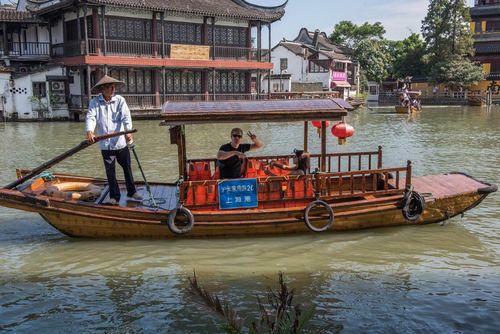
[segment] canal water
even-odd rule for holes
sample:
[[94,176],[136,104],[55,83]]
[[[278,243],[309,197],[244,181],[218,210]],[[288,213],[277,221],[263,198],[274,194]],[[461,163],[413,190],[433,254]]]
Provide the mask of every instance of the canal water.
[[[209,311],[188,290],[188,279],[195,270],[202,284],[228,302],[248,321],[257,317],[256,298],[275,285],[280,270],[295,291],[297,300],[317,309],[310,328],[330,331],[336,326],[343,326],[343,333],[398,333],[416,332],[439,333],[497,333],[500,326],[500,196],[496,192],[471,211],[444,224],[376,229],[346,233],[234,239],[157,241],[107,241],[72,239],[59,233],[34,214],[0,208],[0,332],[30,333],[97,332],[120,333],[162,332],[179,333],[209,333],[222,332],[220,319]],[[330,151],[373,150],[382,144],[384,152],[384,167],[404,166],[408,159],[413,161],[415,175],[462,171],[489,182],[500,184],[500,109],[448,107],[426,109],[414,117],[392,113],[392,108],[355,111],[348,118],[356,130],[355,136],[341,148],[329,137]],[[15,177],[15,168],[31,168],[79,143],[83,138],[83,123],[9,123],[0,125],[0,184],[6,184]],[[149,180],[171,181],[176,179],[176,147],[170,145],[166,127],[158,127],[159,121],[137,121],[137,150]],[[258,154],[284,154],[302,146],[302,124],[242,124],[244,129],[255,133],[267,144]],[[187,127],[189,157],[213,157],[220,145],[228,141],[231,125],[206,125]],[[102,161],[97,148],[93,147],[60,164],[55,170],[104,177]],[[310,141],[311,151],[319,151],[319,138],[311,128]],[[140,179],[139,170],[134,166],[135,178]]]

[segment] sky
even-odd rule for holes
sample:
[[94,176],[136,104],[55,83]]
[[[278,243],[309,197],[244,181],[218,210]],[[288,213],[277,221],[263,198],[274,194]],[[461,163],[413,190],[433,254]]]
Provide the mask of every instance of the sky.
[[[385,38],[396,40],[405,38],[412,32],[420,33],[421,23],[427,12],[429,0],[308,0],[289,0],[284,17],[272,25],[272,35],[273,45],[277,44],[283,37],[287,39],[295,39],[301,27],[305,27],[312,31],[319,29],[329,35],[336,23],[343,20],[349,20],[358,24],[366,22],[374,23],[378,21],[383,24],[387,32]],[[285,0],[246,0],[253,3],[268,6],[281,4]],[[466,0],[469,6],[473,6],[475,0]],[[264,32],[265,39],[267,40],[267,32]]]

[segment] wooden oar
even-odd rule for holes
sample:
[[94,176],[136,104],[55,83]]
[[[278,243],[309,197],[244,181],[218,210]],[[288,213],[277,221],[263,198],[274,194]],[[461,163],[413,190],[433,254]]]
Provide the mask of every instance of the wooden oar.
[[33,169],[32,169],[30,173],[5,186],[4,189],[11,189],[23,183],[33,177],[71,156],[80,151],[100,141],[122,135],[138,132],[134,129],[128,131],[118,132],[100,136],[95,137],[95,142],[91,143],[87,140],[82,141],[80,144],[64,153],[63,153],[49,161]]

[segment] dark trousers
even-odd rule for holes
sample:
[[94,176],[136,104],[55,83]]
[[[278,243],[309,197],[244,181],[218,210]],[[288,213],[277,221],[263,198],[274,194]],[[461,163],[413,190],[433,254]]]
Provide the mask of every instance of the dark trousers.
[[130,152],[127,147],[117,150],[101,150],[104,162],[108,183],[110,191],[110,198],[113,198],[118,201],[120,200],[120,191],[118,183],[116,178],[115,165],[115,160],[123,168],[127,191],[127,196],[132,196],[136,191],[133,177],[131,167],[131,161]]

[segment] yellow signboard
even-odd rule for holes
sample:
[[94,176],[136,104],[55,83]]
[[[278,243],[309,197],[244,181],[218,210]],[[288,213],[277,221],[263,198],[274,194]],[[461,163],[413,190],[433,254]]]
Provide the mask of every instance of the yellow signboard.
[[170,57],[171,59],[190,60],[210,60],[210,46],[188,45],[175,44],[171,44]]

